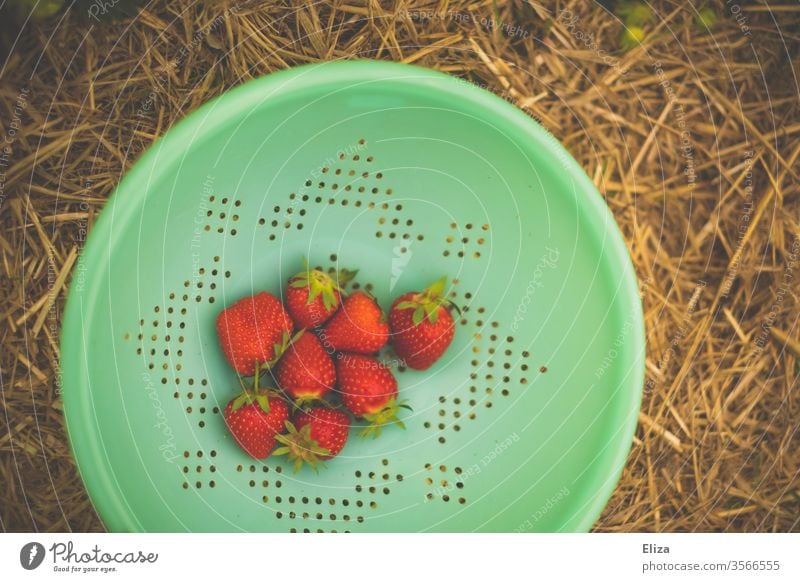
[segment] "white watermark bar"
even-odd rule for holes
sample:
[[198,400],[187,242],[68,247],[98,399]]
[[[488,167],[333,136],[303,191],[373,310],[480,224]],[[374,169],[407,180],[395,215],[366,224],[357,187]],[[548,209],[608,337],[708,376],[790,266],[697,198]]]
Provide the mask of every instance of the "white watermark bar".
[[203,580],[236,580],[255,575],[261,580],[295,579],[334,582],[363,578],[385,580],[574,580],[585,579],[616,580],[721,580],[800,581],[800,534],[309,534],[15,534],[0,535],[0,572],[3,580],[45,580],[82,579],[103,580],[184,579],[198,575]]

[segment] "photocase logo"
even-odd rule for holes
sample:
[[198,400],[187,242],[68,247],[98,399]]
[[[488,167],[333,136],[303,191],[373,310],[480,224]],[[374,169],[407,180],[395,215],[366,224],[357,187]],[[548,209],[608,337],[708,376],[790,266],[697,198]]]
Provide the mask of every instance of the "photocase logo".
[[393,254],[391,264],[391,270],[390,291],[393,291],[409,262],[413,253],[409,250],[413,241],[409,240],[406,244],[393,247]]
[[45,557],[45,549],[43,545],[37,542],[30,542],[23,546],[20,552],[20,562],[23,568],[27,570],[33,570],[40,566]]

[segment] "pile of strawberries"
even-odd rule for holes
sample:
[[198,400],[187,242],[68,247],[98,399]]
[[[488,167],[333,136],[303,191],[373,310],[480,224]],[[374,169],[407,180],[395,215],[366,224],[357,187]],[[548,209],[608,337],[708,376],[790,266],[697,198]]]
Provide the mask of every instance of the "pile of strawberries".
[[[377,359],[376,354],[390,341],[401,364],[416,370],[425,370],[438,360],[451,344],[456,329],[450,309],[458,309],[446,296],[446,276],[422,291],[405,293],[393,301],[387,318],[373,296],[363,291],[346,294],[342,288],[357,272],[343,270],[332,276],[320,270],[308,268],[289,280],[284,294],[285,305],[271,293],[263,292],[240,300],[220,313],[216,325],[222,349],[229,363],[243,379],[244,390],[227,404],[224,415],[228,428],[239,445],[254,458],[262,459],[272,455],[287,455],[297,471],[305,462],[317,470],[318,464],[339,454],[347,442],[353,416],[364,421],[363,435],[378,436],[384,426],[394,424],[405,428],[397,413],[406,406],[398,398],[398,385],[388,365]],[[262,386],[265,378],[271,380],[270,386]]]

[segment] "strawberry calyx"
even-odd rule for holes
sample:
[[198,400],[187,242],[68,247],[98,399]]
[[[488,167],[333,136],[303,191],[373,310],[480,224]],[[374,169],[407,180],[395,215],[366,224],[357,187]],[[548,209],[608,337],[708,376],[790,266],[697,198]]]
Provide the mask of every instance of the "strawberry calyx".
[[288,419],[285,424],[288,433],[276,436],[276,440],[283,445],[274,451],[273,455],[287,455],[288,460],[293,463],[295,473],[301,469],[304,464],[308,464],[317,473],[320,462],[330,454],[329,450],[320,446],[311,436],[311,423],[307,424],[299,430]]
[[439,316],[439,308],[454,309],[460,314],[460,308],[446,296],[447,276],[445,276],[436,281],[423,291],[414,295],[411,299],[398,303],[396,308],[400,310],[411,309],[415,309],[411,319],[415,326],[420,325],[426,318],[431,324],[435,324]]
[[297,408],[304,410],[309,408],[315,405],[320,405],[325,403],[321,396],[313,395],[302,395],[295,398],[294,402]]
[[407,426],[396,416],[401,409],[411,410],[411,408],[403,402],[398,402],[396,398],[391,398],[379,412],[363,414],[363,418],[371,423],[358,434],[363,437],[368,437],[377,438],[381,433],[383,427],[390,424],[395,424],[405,430]]
[[243,390],[241,394],[234,399],[231,411],[232,409],[233,413],[243,406],[255,403],[257,403],[264,413],[269,413],[270,409],[268,397],[267,393],[258,393],[247,390]]
[[269,398],[277,395],[273,390],[260,388],[260,370],[258,364],[256,364],[252,387],[243,386],[242,392],[233,400],[231,410],[233,413],[245,405],[256,403],[264,413],[268,414],[270,411]]
[[307,304],[311,304],[317,297],[322,297],[324,307],[328,312],[338,307],[337,291],[340,295],[346,295],[343,287],[356,276],[357,270],[340,269],[336,271],[335,278],[319,269],[310,269],[307,261],[304,259],[306,270],[296,274],[290,281],[290,286],[296,288],[306,287],[309,291],[307,300]]
[[[260,365],[261,370],[267,371],[272,369],[278,362],[291,345],[298,341],[305,331],[305,329],[302,329],[292,336],[288,332],[284,332],[279,343],[274,344],[273,347],[274,354],[272,359]],[[259,365],[257,365],[256,367],[258,372]]]
[[329,401],[324,399],[324,396],[316,395],[302,395],[294,398],[294,404],[297,409],[305,411],[313,407],[322,407],[332,409],[340,409],[340,406],[334,404]]

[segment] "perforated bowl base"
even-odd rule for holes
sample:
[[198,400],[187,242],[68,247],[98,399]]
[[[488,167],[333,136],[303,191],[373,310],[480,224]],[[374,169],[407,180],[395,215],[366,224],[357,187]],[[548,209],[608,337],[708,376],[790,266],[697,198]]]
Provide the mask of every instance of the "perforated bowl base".
[[[108,528],[119,531],[474,531],[583,530],[591,526],[613,488],[630,444],[642,379],[642,319],[635,282],[621,237],[600,197],[572,159],[540,127],[497,97],[426,69],[362,61],[301,68],[254,81],[210,103],[167,134],[127,175],[90,236],[71,288],[62,343],[65,410],[74,451],[89,492]],[[286,279],[301,269],[303,256],[322,269],[360,268],[356,284],[373,292],[385,309],[400,293],[421,288],[445,273],[453,280],[451,298],[463,307],[454,342],[444,358],[427,372],[409,371],[384,352],[413,411],[403,413],[407,430],[389,426],[377,440],[359,438],[354,430],[344,451],[317,474],[307,468],[295,474],[283,460],[252,461],[234,444],[220,413],[239,385],[218,347],[213,323],[222,307],[262,289],[280,296]]]

